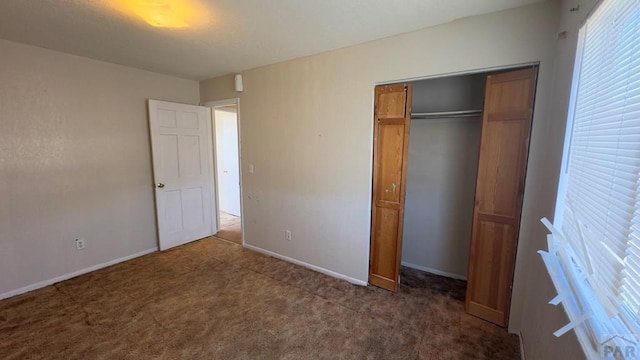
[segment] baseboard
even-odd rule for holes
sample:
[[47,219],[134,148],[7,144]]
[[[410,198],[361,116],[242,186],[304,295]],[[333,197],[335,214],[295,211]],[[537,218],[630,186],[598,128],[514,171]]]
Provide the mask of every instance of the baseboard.
[[523,340],[522,335],[520,332],[518,332],[513,334],[515,334],[518,336],[520,348],[521,360],[526,360],[526,356],[525,356]]
[[0,294],[0,300],[6,299],[15,296],[22,294],[41,288],[66,280],[94,271],[139,257],[158,251],[158,247],[155,247],[150,249],[106,262],[70,273],[66,274],[47,280],[33,284],[14,290]]
[[285,261],[308,268],[309,269],[322,273],[326,275],[346,281],[356,285],[365,286],[369,284],[365,281],[359,280],[339,273],[314,265],[292,258],[273,252],[251,245],[245,243],[244,247],[250,250],[254,251]]
[[463,280],[467,281],[467,277],[462,275],[455,274],[439,270],[418,265],[403,261],[402,261],[401,265],[411,268],[430,273],[447,277],[455,279]]

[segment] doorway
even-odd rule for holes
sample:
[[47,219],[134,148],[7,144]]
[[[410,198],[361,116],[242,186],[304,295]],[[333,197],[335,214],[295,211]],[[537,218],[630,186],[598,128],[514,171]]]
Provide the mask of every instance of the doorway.
[[237,99],[222,101],[204,104],[211,107],[212,111],[215,175],[215,189],[218,204],[216,218],[218,229],[216,237],[242,245],[243,244],[242,227],[241,193],[239,127],[239,111]]

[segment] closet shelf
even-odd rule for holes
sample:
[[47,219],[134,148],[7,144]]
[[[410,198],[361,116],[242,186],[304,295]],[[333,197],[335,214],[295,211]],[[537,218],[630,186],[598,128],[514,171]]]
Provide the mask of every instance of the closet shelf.
[[470,117],[474,117],[482,115],[483,110],[466,110],[462,111],[456,111],[434,112],[411,113],[411,119],[428,119],[449,118]]

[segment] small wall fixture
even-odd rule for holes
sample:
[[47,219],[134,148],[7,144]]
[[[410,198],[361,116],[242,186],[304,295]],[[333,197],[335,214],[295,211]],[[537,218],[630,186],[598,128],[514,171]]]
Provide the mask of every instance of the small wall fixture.
[[238,92],[242,92],[244,91],[243,82],[243,78],[241,74],[236,74],[235,77],[235,91]]

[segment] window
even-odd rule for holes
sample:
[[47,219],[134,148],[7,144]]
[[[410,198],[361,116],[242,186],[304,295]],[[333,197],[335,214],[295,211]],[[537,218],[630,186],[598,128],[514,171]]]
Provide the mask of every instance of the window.
[[571,293],[571,300],[562,300],[575,327],[579,324],[593,346],[603,355],[602,349],[612,337],[620,337],[616,342],[638,343],[640,303],[640,22],[640,0],[604,0],[581,28],[577,54],[571,104],[555,220],[549,253],[542,253],[551,275],[562,276],[553,280],[559,292]]

